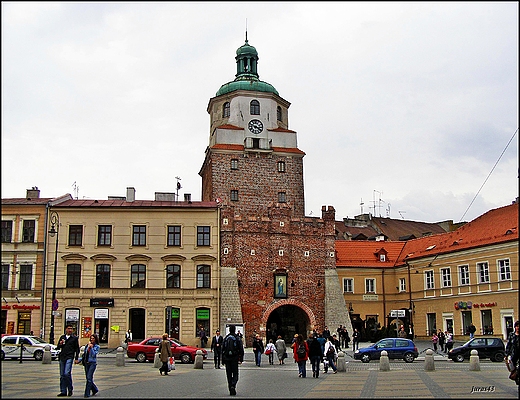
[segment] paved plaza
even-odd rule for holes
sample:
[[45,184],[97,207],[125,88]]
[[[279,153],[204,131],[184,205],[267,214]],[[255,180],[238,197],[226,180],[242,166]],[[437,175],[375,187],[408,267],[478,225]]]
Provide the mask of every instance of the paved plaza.
[[[469,362],[455,363],[440,355],[435,355],[435,371],[424,371],[424,348],[417,360],[409,364],[399,360],[390,360],[390,371],[380,371],[378,361],[372,361],[366,364],[353,360],[351,349],[347,350],[347,371],[324,374],[322,370],[318,379],[312,378],[312,371],[307,363],[307,379],[298,378],[297,365],[289,358],[285,365],[269,365],[267,355],[263,359],[261,368],[254,364],[252,351],[247,348],[245,361],[240,368],[236,397],[249,398],[463,398],[518,398],[518,386],[509,379],[505,365],[484,360],[480,362],[481,371],[469,371]],[[94,398],[229,398],[224,368],[215,370],[211,352],[202,369],[194,369],[193,364],[177,364],[177,368],[168,376],[161,376],[152,363],[138,363],[125,357],[125,366],[115,366],[115,350],[102,350],[94,379],[100,391]],[[1,364],[2,380],[1,398],[53,398],[59,393],[59,368],[57,360],[48,365],[35,361],[4,360]],[[72,397],[83,397],[85,379],[82,366],[76,365],[73,369],[74,393]]]

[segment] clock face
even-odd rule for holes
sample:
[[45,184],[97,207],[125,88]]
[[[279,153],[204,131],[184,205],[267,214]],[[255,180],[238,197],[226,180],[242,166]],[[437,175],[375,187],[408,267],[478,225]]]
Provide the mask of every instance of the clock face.
[[256,119],[254,119],[248,122],[248,128],[252,133],[257,134],[261,133],[263,129],[263,125],[262,122]]

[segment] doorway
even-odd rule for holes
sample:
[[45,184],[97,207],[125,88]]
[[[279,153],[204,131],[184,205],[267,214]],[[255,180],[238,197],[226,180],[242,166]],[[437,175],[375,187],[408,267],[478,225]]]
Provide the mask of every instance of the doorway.
[[139,342],[145,339],[145,309],[139,308],[133,308],[129,310],[129,325],[133,335],[133,342]]
[[267,343],[272,338],[274,343],[278,335],[282,337],[286,343],[291,343],[295,334],[301,334],[305,338],[307,338],[310,327],[310,321],[306,313],[299,307],[292,305],[286,305],[276,308],[270,315],[267,321],[266,328],[266,339]]

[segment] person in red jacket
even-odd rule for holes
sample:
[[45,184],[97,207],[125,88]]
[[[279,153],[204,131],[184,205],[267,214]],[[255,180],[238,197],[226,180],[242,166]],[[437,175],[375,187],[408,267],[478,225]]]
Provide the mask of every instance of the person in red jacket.
[[306,361],[308,360],[309,348],[306,341],[304,340],[302,335],[299,333],[293,347],[293,354],[294,358],[298,365],[299,377],[306,378]]

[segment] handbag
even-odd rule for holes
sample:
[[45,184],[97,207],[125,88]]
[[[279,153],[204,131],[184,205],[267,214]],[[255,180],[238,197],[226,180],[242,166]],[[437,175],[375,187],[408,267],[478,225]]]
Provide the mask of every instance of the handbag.
[[167,364],[168,366],[168,372],[169,372],[176,369],[175,366],[175,362],[174,357],[170,357]]
[[288,356],[287,352],[284,352],[282,359],[286,359]]
[[270,355],[272,353],[271,348],[270,350],[269,348],[265,350],[265,354],[268,355]]

